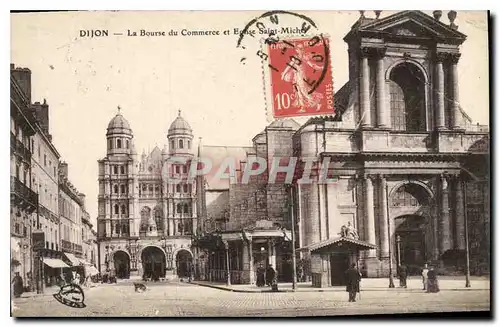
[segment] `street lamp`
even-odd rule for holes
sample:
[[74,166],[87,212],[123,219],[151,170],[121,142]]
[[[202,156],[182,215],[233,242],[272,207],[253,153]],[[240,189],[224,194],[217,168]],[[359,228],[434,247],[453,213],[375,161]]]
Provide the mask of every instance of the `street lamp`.
[[463,203],[464,207],[464,213],[465,235],[466,257],[466,283],[465,287],[468,288],[472,287],[471,286],[470,281],[470,260],[469,247],[468,226],[468,221],[467,206],[466,193],[467,195],[466,189],[467,185],[465,181],[466,180],[462,180]]
[[292,281],[292,289],[294,293],[296,289],[297,276],[296,267],[296,260],[295,239],[295,225],[293,201],[293,188],[290,184],[289,189],[289,213],[291,220],[291,232],[292,254],[292,268],[293,272]]
[[395,288],[393,277],[392,260],[392,245],[390,229],[389,208],[388,186],[387,183],[385,189],[386,195],[385,193],[386,198],[386,202],[387,220],[387,225],[389,244],[388,248],[389,260],[389,288]]

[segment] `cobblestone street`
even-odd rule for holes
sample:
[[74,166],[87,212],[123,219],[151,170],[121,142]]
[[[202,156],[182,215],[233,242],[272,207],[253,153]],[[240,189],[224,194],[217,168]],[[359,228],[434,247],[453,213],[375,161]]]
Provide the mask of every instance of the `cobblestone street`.
[[197,316],[297,316],[405,313],[490,310],[489,290],[445,290],[436,294],[428,294],[419,289],[413,288],[388,291],[384,290],[363,292],[356,303],[347,303],[347,292],[329,292],[265,293],[244,293],[232,292],[183,283],[156,284],[150,285],[145,293],[135,293],[131,282],[114,285],[100,285],[85,291],[85,308],[81,309],[67,307],[56,301],[51,294],[20,298],[14,300],[13,316],[20,317],[47,316],[69,317],[84,316]]

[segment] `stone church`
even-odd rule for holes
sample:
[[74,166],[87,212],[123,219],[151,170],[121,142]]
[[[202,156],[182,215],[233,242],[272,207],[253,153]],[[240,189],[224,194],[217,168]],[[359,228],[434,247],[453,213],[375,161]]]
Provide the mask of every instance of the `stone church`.
[[[128,278],[134,276],[153,278],[164,278],[170,276],[186,276],[193,259],[193,253],[190,248],[192,235],[197,228],[196,188],[195,181],[188,182],[187,178],[189,162],[193,157],[193,134],[190,126],[179,112],[179,116],[172,122],[167,134],[168,144],[161,151],[157,146],[148,154],[138,155],[135,148],[133,132],[128,122],[119,111],[108,124],[106,136],[107,151],[105,157],[99,161],[98,229],[101,274],[108,273],[120,278]],[[164,164],[170,156],[186,157],[186,164],[173,164],[167,168],[171,176],[184,180],[179,183],[169,183],[165,174]]]
[[[411,273],[417,273],[426,262],[444,271],[464,266],[465,250],[469,244],[472,274],[489,273],[490,248],[489,133],[487,126],[474,125],[460,104],[457,67],[460,63],[460,46],[467,40],[455,24],[456,12],[447,13],[449,22],[443,22],[441,11],[435,11],[433,17],[419,11],[404,11],[384,18],[377,11],[372,19],[363,13],[347,33],[349,79],[335,94],[335,116],[313,117],[301,126],[291,118],[274,121],[254,137],[249,147],[204,146],[194,155],[192,147],[193,133],[187,122],[180,116],[175,119],[167,134],[169,146],[138,157],[134,147],[132,129],[120,113],[110,121],[107,132],[107,155],[99,164],[99,207],[98,230],[100,239],[101,271],[113,271],[119,276],[150,274],[159,271],[161,275],[185,276],[189,262],[193,262],[195,278],[232,283],[254,283],[259,267],[274,266],[279,281],[290,281],[292,277],[292,247],[296,248],[300,280],[310,280],[317,287],[342,284],[344,272],[350,263],[356,262],[365,277],[385,277],[400,264],[407,265]],[[198,156],[210,158],[216,168],[224,158],[233,157],[239,164],[238,176],[252,156],[262,157],[269,163],[275,157],[298,157],[296,176],[291,185],[281,183],[270,184],[266,179],[268,172],[252,178],[248,184],[233,184],[206,176],[204,181],[169,184],[162,176],[162,165],[170,155],[185,156],[191,161]],[[307,162],[326,163],[328,181],[323,183],[319,177],[324,166],[313,163],[310,175],[305,177]],[[177,165],[173,171],[181,176],[187,172],[187,167]],[[292,245],[292,228],[295,232],[295,244]]]

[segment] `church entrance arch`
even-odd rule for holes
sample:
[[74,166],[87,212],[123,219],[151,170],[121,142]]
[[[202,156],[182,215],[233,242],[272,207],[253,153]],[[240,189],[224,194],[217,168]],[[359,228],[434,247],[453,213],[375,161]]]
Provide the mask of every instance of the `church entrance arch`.
[[126,252],[119,250],[114,253],[113,256],[114,265],[116,277],[122,279],[128,279],[130,276],[130,258],[128,254]]
[[396,218],[395,223],[396,227],[395,231],[396,243],[396,252],[398,264],[405,265],[408,269],[409,273],[415,275],[419,274],[420,270],[427,261],[426,254],[426,245],[425,238],[426,220],[423,216],[415,215],[404,215]]
[[165,253],[161,249],[155,246],[148,246],[142,251],[141,255],[141,259],[143,267],[143,277],[154,280],[165,277],[166,260]]
[[[177,252],[176,259],[177,274],[179,278],[185,278],[189,277],[190,270],[192,270],[192,262],[193,258],[192,254],[188,251],[184,249],[182,249]],[[193,273],[192,271],[191,274]]]

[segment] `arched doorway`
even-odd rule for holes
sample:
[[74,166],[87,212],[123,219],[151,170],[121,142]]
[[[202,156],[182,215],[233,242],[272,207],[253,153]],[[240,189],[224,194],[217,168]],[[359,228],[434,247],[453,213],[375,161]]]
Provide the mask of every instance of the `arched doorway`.
[[176,256],[176,260],[177,274],[179,278],[188,277],[189,277],[189,271],[192,266],[192,260],[193,258],[190,252],[186,250],[180,249],[182,250],[179,250]]
[[154,280],[158,278],[165,278],[166,258],[164,252],[160,248],[153,246],[147,246],[142,252],[141,257],[143,268],[143,273],[146,278],[150,278]]
[[411,274],[419,274],[421,268],[428,259],[428,246],[427,242],[432,242],[432,229],[429,225],[430,206],[432,195],[425,185],[424,186],[417,182],[413,183],[406,183],[397,187],[391,195],[391,212],[395,216],[394,221],[394,237],[395,253],[398,264],[402,264],[406,266]]
[[424,76],[419,67],[409,62],[403,62],[392,69],[390,73],[389,85],[390,97],[391,119],[391,126],[393,130],[413,132],[426,131],[425,89],[426,85]]
[[113,256],[116,277],[122,279],[128,279],[130,276],[130,260],[129,256],[126,252],[122,251],[116,251]]
[[396,254],[398,263],[407,266],[409,270],[412,274],[418,274],[421,268],[427,260],[426,255],[425,232],[426,224],[426,220],[424,217],[416,215],[406,215],[398,217],[395,221],[397,226],[395,231],[396,237]]

